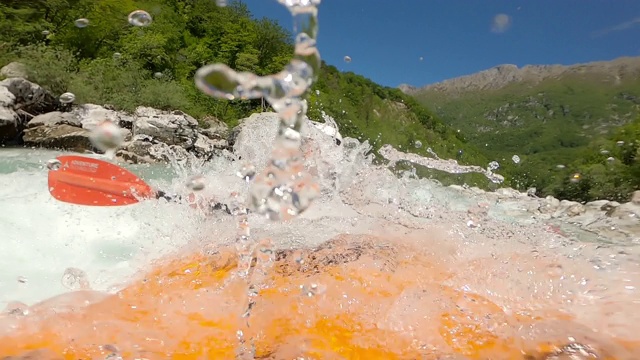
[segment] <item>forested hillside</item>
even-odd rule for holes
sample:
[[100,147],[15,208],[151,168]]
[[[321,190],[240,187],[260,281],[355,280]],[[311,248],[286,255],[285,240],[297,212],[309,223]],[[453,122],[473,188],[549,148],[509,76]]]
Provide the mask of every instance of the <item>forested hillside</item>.
[[[639,155],[640,126],[637,119],[640,113],[640,58],[623,58],[612,61],[566,66],[531,66],[518,69],[514,66],[503,66],[419,89],[407,89],[422,105],[431,107],[448,125],[461,131],[469,142],[481,149],[484,155],[500,163],[500,173],[506,176],[508,186],[523,190],[536,186],[539,196],[552,195],[559,198],[583,201],[602,199],[628,200],[630,191],[640,188]],[[520,158],[520,162],[511,161],[514,154]]]
[[[143,105],[164,109],[180,109],[200,119],[212,115],[233,126],[237,121],[253,112],[264,110],[263,101],[223,101],[210,98],[194,88],[193,75],[198,68],[208,63],[222,62],[237,70],[251,71],[261,75],[278,72],[294,53],[291,33],[270,19],[254,19],[246,6],[240,2],[230,2],[227,7],[217,7],[213,0],[168,0],[146,1],[124,0],[5,0],[0,3],[0,61],[2,65],[17,60],[27,65],[30,80],[40,84],[57,94],[69,91],[76,95],[76,103],[110,104],[125,111]],[[335,118],[345,136],[367,139],[376,146],[388,143],[418,153],[425,153],[429,146],[442,157],[453,157],[461,148],[468,155],[464,162],[483,165],[488,162],[475,149],[462,141],[458,135],[413,99],[396,89],[382,87],[359,75],[339,72],[335,67],[323,64],[319,80],[310,93],[310,118],[321,121],[321,110]],[[154,19],[147,27],[132,26],[127,21],[127,14],[136,9],[146,10]],[[424,145],[416,149],[415,142],[419,141]],[[79,26],[77,19],[86,19]]]

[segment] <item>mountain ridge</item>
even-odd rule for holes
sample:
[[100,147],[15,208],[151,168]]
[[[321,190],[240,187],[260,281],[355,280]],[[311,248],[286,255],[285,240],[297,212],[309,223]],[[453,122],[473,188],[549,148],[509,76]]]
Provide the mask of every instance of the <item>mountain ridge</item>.
[[408,84],[400,84],[397,88],[409,95],[415,95],[422,92],[434,91],[450,95],[455,95],[470,91],[485,90],[498,90],[514,83],[523,82],[536,85],[545,80],[552,78],[558,78],[568,75],[576,75],[588,73],[605,75],[604,81],[619,82],[634,76],[640,77],[640,56],[633,57],[627,56],[616,58],[612,60],[597,61],[567,65],[554,64],[548,65],[526,65],[521,67],[511,64],[502,64],[472,74],[456,77],[422,87],[418,87]]

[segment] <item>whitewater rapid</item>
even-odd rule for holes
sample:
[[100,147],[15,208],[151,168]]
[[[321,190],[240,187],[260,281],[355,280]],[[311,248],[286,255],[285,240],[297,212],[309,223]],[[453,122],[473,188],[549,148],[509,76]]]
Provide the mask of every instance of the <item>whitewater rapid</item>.
[[[275,250],[302,251],[346,236],[376,238],[381,252],[392,247],[394,242],[413,246],[450,274],[438,281],[438,285],[488,298],[506,315],[557,312],[570,315],[581,327],[568,329],[552,321],[524,329],[508,327],[508,336],[536,337],[542,333],[557,338],[567,334],[585,336],[592,334],[636,340],[640,315],[635,310],[640,303],[640,253],[634,244],[608,244],[604,241],[561,236],[524,211],[516,212],[519,202],[493,201],[483,195],[466,195],[426,179],[417,179],[408,172],[399,177],[384,166],[374,165],[368,144],[346,137],[340,146],[316,128],[304,143],[308,153],[305,166],[317,179],[321,189],[319,198],[300,216],[285,222],[274,222],[256,214],[249,215],[252,242],[270,239]],[[213,255],[222,246],[233,245],[237,238],[237,222],[233,216],[221,213],[207,217],[185,204],[151,200],[124,207],[88,207],[59,203],[48,194],[46,162],[61,152],[26,149],[1,149],[0,155],[0,233],[2,244],[0,255],[0,304],[14,309],[16,301],[31,305],[71,291],[62,284],[66,269],[75,268],[84,272],[90,289],[112,294],[137,280],[156,265],[166,263],[166,255],[179,259],[183,254],[210,250]],[[206,164],[194,164],[180,168],[163,165],[126,166],[156,188],[184,194],[186,179],[198,172],[206,177],[205,195],[228,203],[233,192],[248,194],[248,187],[235,173],[247,158],[259,169],[267,162],[278,118],[266,115],[250,120],[235,145],[235,154],[244,160],[231,161],[221,156]],[[395,305],[376,326],[401,332],[416,326],[415,314],[429,315],[430,303],[421,295],[407,290],[393,300]],[[443,309],[454,307],[447,296],[433,297],[434,304]],[[414,255],[403,253],[399,244],[397,263],[410,262]],[[374,313],[375,307],[358,310]],[[474,224],[469,224],[470,214],[475,217]],[[57,306],[55,300],[43,307]]]
[[[187,243],[201,230],[192,210],[180,204],[145,202],[132,206],[116,207],[92,207],[69,204],[57,201],[48,193],[46,161],[62,153],[57,151],[22,149],[1,149],[0,155],[0,235],[2,251],[0,253],[0,306],[4,308],[10,301],[20,301],[28,305],[71,290],[63,285],[62,280],[66,268],[76,268],[85,272],[92,289],[110,292],[150,261]],[[138,166],[131,169],[157,185],[170,185],[171,171],[164,166],[148,167]]]

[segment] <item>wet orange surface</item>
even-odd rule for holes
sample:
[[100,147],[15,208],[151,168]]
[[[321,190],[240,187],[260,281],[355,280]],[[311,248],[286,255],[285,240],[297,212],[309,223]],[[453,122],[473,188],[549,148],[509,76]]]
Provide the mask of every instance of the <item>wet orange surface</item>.
[[253,269],[253,283],[260,284],[248,317],[241,317],[248,307],[247,280],[237,276],[235,250],[221,247],[207,253],[196,253],[160,262],[155,269],[115,295],[81,292],[56,298],[30,308],[28,315],[9,315],[2,319],[0,338],[0,355],[44,359],[104,359],[114,352],[126,359],[235,359],[241,347],[237,331],[242,331],[246,346],[253,342],[255,358],[270,359],[625,359],[639,359],[636,350],[640,344],[613,339],[572,336],[519,335],[515,329],[540,329],[557,326],[572,330],[572,316],[553,308],[505,313],[501,307],[483,296],[442,285],[453,273],[438,260],[404,247],[369,237],[342,236],[316,249],[275,252],[273,266],[262,267],[260,256]]

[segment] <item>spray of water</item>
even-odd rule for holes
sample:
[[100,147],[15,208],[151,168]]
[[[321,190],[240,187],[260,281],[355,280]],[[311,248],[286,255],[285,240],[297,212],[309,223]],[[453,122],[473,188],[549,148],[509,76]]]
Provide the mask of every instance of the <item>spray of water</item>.
[[[248,72],[238,72],[223,64],[212,64],[200,68],[195,75],[195,84],[202,91],[210,96],[222,99],[250,99],[265,98],[279,115],[280,121],[274,148],[267,166],[255,178],[246,176],[244,170],[240,176],[249,182],[249,209],[276,221],[289,220],[305,211],[320,193],[318,184],[305,169],[301,132],[308,106],[305,97],[313,83],[317,78],[321,63],[320,55],[316,45],[316,40],[318,29],[317,19],[319,0],[279,0],[279,3],[287,7],[294,19],[295,45],[294,57],[283,70],[275,74],[261,77]],[[239,259],[238,268],[241,276],[248,277],[248,293],[249,299],[245,317],[249,316],[261,275],[272,262],[273,250],[270,243],[256,244],[250,240],[250,230],[246,213],[241,210],[238,214],[238,234],[236,243]],[[241,358],[252,358],[251,346],[246,344],[243,333],[241,329],[237,333],[241,345],[237,355]],[[251,265],[255,257],[256,261],[256,269],[252,270]],[[232,204],[233,208],[244,209],[240,204]]]

